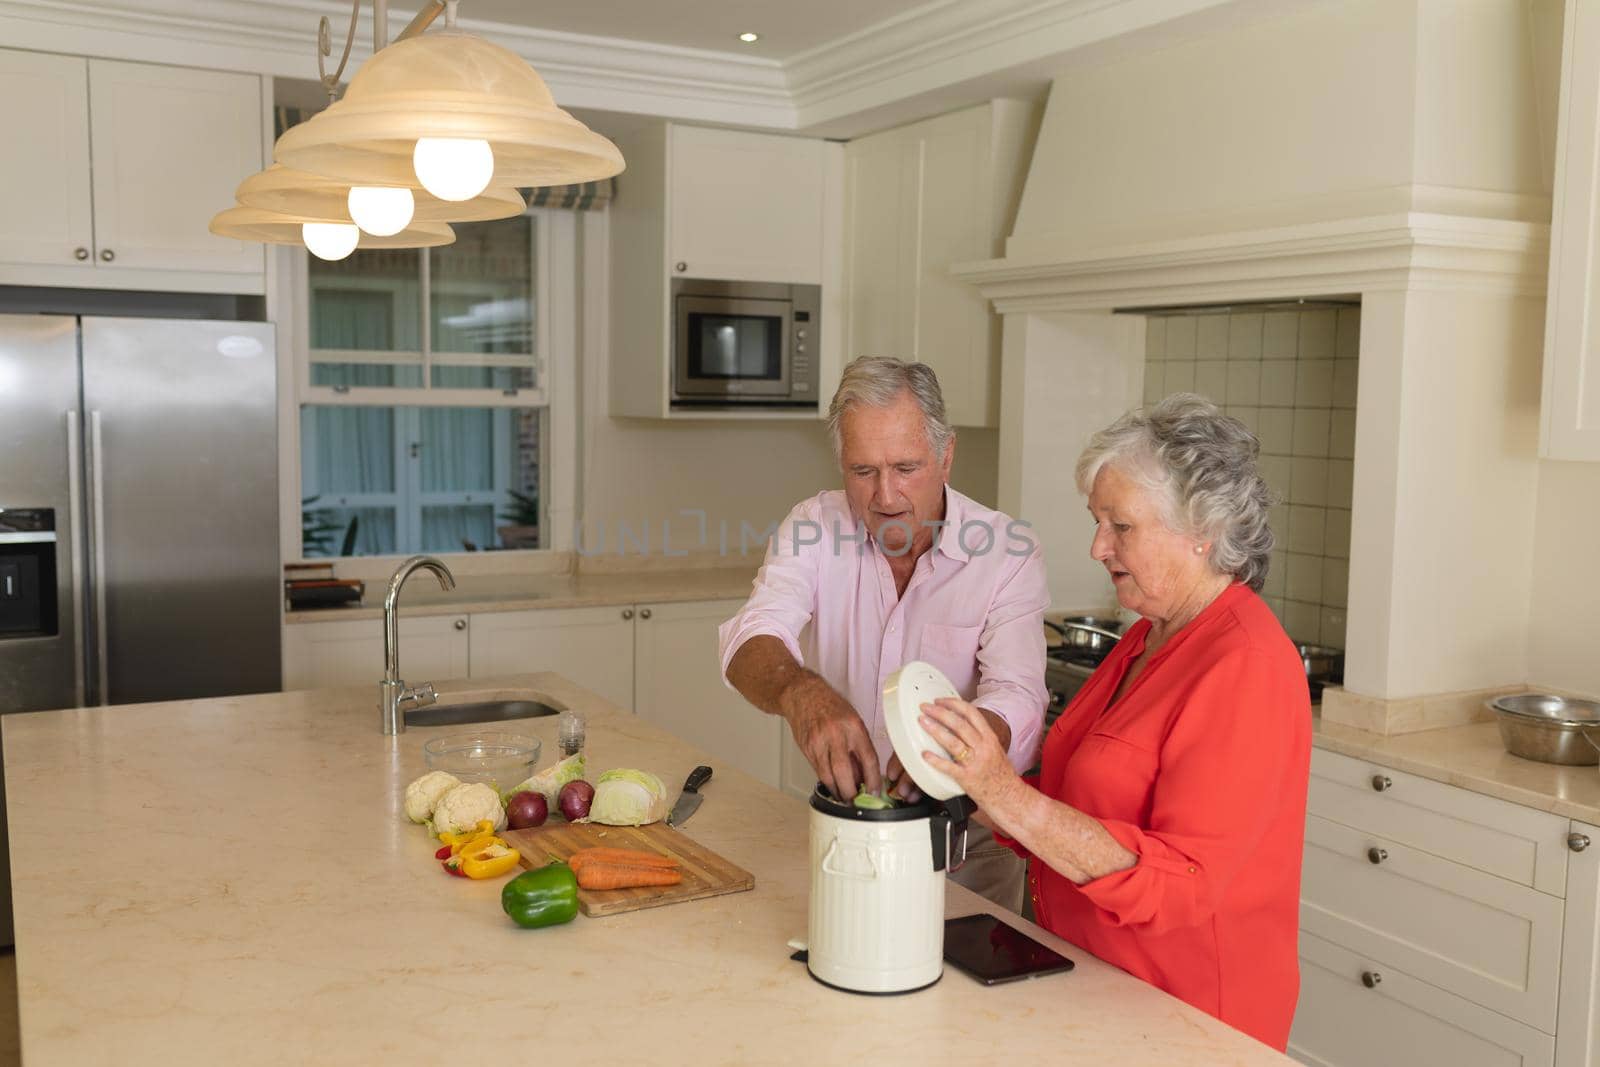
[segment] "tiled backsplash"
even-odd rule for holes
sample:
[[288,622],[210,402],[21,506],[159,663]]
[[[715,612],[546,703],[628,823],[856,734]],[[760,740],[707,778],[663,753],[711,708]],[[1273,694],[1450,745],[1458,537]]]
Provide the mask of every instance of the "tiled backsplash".
[[1359,341],[1359,307],[1335,309],[1161,315],[1148,318],[1144,398],[1150,404],[1171,393],[1187,391],[1206,396],[1252,428],[1262,443],[1261,469],[1277,501],[1270,518],[1277,541],[1263,595],[1296,641],[1344,647]]

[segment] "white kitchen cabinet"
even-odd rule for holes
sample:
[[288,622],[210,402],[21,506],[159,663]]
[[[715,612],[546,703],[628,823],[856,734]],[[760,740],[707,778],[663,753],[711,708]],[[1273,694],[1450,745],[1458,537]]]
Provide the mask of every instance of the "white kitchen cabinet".
[[[375,708],[377,687],[384,677],[383,622],[378,619],[296,623],[285,625],[283,647],[283,685],[285,690],[372,684]],[[408,616],[402,613],[399,624],[401,678],[409,685],[468,676],[469,670],[469,624],[467,616]]]
[[816,332],[824,402],[836,377],[843,334],[838,297],[843,254],[838,235],[842,217],[843,154],[841,145],[817,139],[698,128],[672,123],[647,123],[616,138],[629,166],[620,191],[607,212],[609,247],[609,413],[614,416],[709,419],[817,419],[816,407],[679,411],[671,408],[671,281],[673,277],[822,286],[822,308]]
[[0,120],[5,144],[30,146],[28,151],[9,151],[0,162],[0,184],[7,192],[0,210],[0,284],[263,293],[265,256],[261,246],[212,236],[206,228],[213,214],[232,203],[237,183],[262,166],[264,116],[260,76],[0,49],[0,85],[14,104]]
[[1569,847],[1576,846],[1568,868],[1565,929],[1563,943],[1563,979],[1559,996],[1555,1067],[1593,1067],[1600,1062],[1600,827],[1574,821],[1569,828],[1572,838]]
[[1600,461],[1600,324],[1600,268],[1591,252],[1600,234],[1600,7],[1586,0],[1566,0],[1553,196],[1541,414],[1541,455],[1551,459]]
[[477,613],[472,616],[469,676],[478,678],[552,670],[625,709],[634,710],[634,606],[605,606],[596,607]]
[[1312,757],[1300,914],[1301,991],[1289,1051],[1304,1062],[1332,1067],[1434,1061],[1460,1067],[1483,1065],[1592,1065],[1600,1045],[1600,1014],[1596,1005],[1596,973],[1600,960],[1600,831],[1555,815],[1317,748]]
[[814,139],[675,125],[668,127],[667,151],[668,255],[673,275],[738,281],[822,284],[822,221],[825,208],[826,142]]
[[1299,1061],[1319,1067],[1414,1067],[1424,1064],[1454,1067],[1551,1067],[1555,1040],[1549,1035],[1468,1002],[1395,968],[1303,931],[1300,940],[1301,981],[1298,1011],[1287,1051]]
[[90,145],[87,60],[79,57],[0,49],[0,98],[9,103],[0,112],[0,144],[7,146],[0,158],[0,262],[14,266],[43,265],[69,267],[79,263],[87,273],[94,241],[90,183]]
[[780,747],[784,724],[779,717],[764,714],[723,683],[718,673],[718,626],[743,608],[744,599],[639,606],[634,633],[636,710],[641,718],[708,752],[714,759],[745,772],[776,788],[780,785]]
[[950,418],[955,425],[994,426],[998,419],[1000,322],[977,289],[949,275],[952,264],[1000,256],[1015,215],[1038,118],[1036,107],[1022,101],[996,100],[986,104],[851,141],[845,152],[845,270],[846,356],[885,355],[926,362],[939,374]]

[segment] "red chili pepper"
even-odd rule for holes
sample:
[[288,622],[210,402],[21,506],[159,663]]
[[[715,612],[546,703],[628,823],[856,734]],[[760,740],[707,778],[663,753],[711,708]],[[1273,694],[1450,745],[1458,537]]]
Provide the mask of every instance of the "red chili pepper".
[[452,847],[448,844],[441,847],[435,854],[435,859],[443,861],[447,859],[452,855]]
[[448,863],[442,863],[441,866],[447,873],[453,876],[464,878],[468,877],[464,871],[460,868],[459,864],[454,866]]

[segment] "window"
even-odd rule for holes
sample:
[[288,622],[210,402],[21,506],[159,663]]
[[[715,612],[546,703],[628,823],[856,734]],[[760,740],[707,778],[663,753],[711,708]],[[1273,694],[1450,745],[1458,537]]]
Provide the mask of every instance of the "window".
[[365,251],[331,264],[301,253],[296,289],[302,297],[305,324],[298,384],[302,556],[379,556],[559,546],[553,523],[571,512],[571,429],[551,414],[551,386],[571,382],[576,222],[569,213],[536,210],[508,220],[456,225],[456,243],[436,249]]

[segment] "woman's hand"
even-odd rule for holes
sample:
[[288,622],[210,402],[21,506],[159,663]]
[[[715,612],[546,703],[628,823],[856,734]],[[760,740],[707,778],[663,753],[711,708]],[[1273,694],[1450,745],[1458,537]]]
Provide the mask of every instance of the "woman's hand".
[[952,756],[947,760],[930,751],[924,751],[923,756],[929,766],[955,780],[965,793],[993,816],[997,815],[995,808],[1005,794],[1021,782],[1008,760],[1005,748],[980,709],[958,698],[944,698],[922,705],[920,721],[933,739]]

